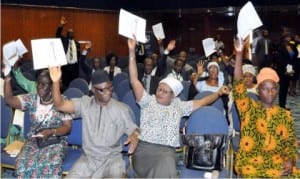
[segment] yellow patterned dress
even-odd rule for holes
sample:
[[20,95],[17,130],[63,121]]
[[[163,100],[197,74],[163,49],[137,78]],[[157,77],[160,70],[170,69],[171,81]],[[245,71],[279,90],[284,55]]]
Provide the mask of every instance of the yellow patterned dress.
[[[241,129],[239,149],[235,161],[235,169],[239,177],[258,177],[279,178],[281,174],[283,161],[286,159],[293,159],[296,161],[298,156],[297,149],[297,140],[295,132],[294,122],[290,112],[276,105],[271,108],[267,109],[262,106],[260,102],[248,97],[245,85],[242,81],[235,81],[233,92],[234,98],[239,112],[241,123]],[[299,176],[299,171],[294,167],[292,177]]]

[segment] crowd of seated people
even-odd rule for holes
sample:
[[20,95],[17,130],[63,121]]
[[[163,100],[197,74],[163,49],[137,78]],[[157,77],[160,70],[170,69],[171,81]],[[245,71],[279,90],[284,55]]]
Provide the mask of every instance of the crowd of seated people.
[[[19,67],[15,66],[10,75],[4,78],[5,98],[9,105],[15,108],[34,110],[41,117],[45,117],[39,113],[38,108],[34,109],[35,102],[49,107],[58,114],[59,118],[54,120],[59,126],[47,126],[49,128],[39,133],[46,138],[53,135],[66,136],[70,129],[70,118],[69,113],[80,115],[89,120],[93,119],[88,113],[96,114],[99,119],[103,116],[109,116],[113,119],[115,115],[110,115],[114,112],[119,110],[120,116],[125,117],[121,127],[115,124],[118,129],[113,138],[107,128],[101,125],[109,125],[108,121],[104,122],[94,121],[85,128],[83,139],[87,141],[94,136],[104,139],[95,143],[91,146],[87,147],[90,143],[84,141],[83,149],[89,152],[79,160],[71,171],[69,177],[122,177],[125,171],[122,164],[122,158],[113,152],[119,153],[121,145],[118,140],[122,134],[127,134],[129,137],[127,142],[132,144],[130,151],[133,155],[133,166],[137,177],[176,177],[175,154],[173,149],[179,146],[178,141],[179,132],[178,125],[181,117],[190,115],[194,111],[203,106],[212,104],[217,98],[222,98],[226,111],[229,101],[228,97],[229,85],[233,89],[230,100],[240,103],[244,96],[236,85],[236,79],[243,79],[246,91],[253,93],[262,98],[261,110],[273,108],[278,88],[276,79],[271,83],[272,89],[267,88],[269,84],[256,78],[259,73],[253,64],[238,62],[241,73],[237,78],[237,66],[232,65],[230,57],[224,55],[224,46],[204,60],[198,58],[196,67],[189,63],[189,54],[182,49],[178,54],[172,54],[176,46],[176,40],[171,40],[164,49],[162,40],[158,40],[160,51],[148,57],[143,55],[143,60],[138,55],[143,48],[141,44],[137,45],[135,39],[128,39],[129,54],[127,60],[129,65],[122,68],[118,66],[119,57],[113,53],[107,54],[105,58],[93,57],[91,63],[87,60],[92,44],[88,42],[81,53],[77,54],[78,60],[76,67],[78,73],[77,77],[82,78],[89,84],[90,93],[86,96],[78,99],[64,100],[61,95],[63,91],[67,89],[70,81],[65,82],[64,78],[68,75],[64,68],[57,67],[48,69],[51,71],[38,72],[31,78]],[[112,80],[122,72],[126,72],[137,103],[141,108],[141,125],[136,127],[131,109],[122,105],[118,99],[112,99],[113,88],[118,87],[112,85]],[[35,176],[35,170],[42,170],[31,168],[22,168],[30,158],[24,159],[29,152],[27,147],[18,159],[16,167],[18,176],[31,177]],[[244,157],[244,151],[239,151],[235,170],[240,177],[272,177],[265,172],[247,173],[243,167]],[[280,88],[279,93],[280,106],[284,108],[289,83],[281,80],[290,79],[292,75],[278,70]],[[280,161],[276,169],[281,165],[285,167],[281,174],[283,176],[292,175],[295,168],[294,149],[289,140],[285,142],[290,145],[290,157],[286,162]],[[178,96],[183,89],[182,81],[188,81],[192,84],[186,101],[179,100]],[[241,139],[240,148],[244,147],[245,133],[243,129],[247,124],[245,111],[238,111],[241,118]],[[293,51],[293,55],[297,54],[290,39],[280,47],[282,57]],[[200,100],[190,100],[197,94],[210,90],[211,94]],[[233,61],[240,60],[242,51],[236,44],[235,54]],[[106,152],[116,158],[109,160],[100,160],[98,156],[107,157]],[[266,98],[265,90],[275,92],[271,99]],[[276,107],[277,111],[290,118],[289,113]],[[93,170],[88,169],[90,163],[85,161],[94,159]],[[36,136],[32,136],[26,146],[31,145],[36,146],[32,140]],[[65,140],[58,146],[60,151],[64,150]],[[68,57],[73,56],[72,52],[65,47],[66,52]],[[51,171],[59,168],[61,164],[52,165]],[[62,17],[60,29],[67,21]],[[62,171],[58,170],[52,177],[61,175]],[[100,135],[99,125],[106,133]],[[69,31],[70,38],[74,39],[73,31]],[[104,166],[104,162],[112,162],[105,165],[105,168],[100,170],[100,166]],[[158,150],[157,156],[152,154],[152,150]],[[15,88],[21,88],[23,92],[16,92]],[[292,133],[294,138],[294,129],[286,129]],[[281,65],[288,65],[280,61],[277,67]],[[168,121],[161,125],[160,119]],[[137,66],[137,60],[144,63]],[[39,174],[40,178],[49,175]],[[89,109],[85,109],[87,104],[91,105]],[[74,66],[71,58],[69,65]],[[228,110],[224,114],[228,119]],[[40,152],[47,150],[34,149]],[[145,156],[149,162],[145,164]],[[64,160],[62,155],[59,161]],[[237,110],[242,110],[240,105]],[[95,152],[100,147],[101,151]],[[161,151],[165,155],[159,155]],[[8,92],[11,88],[13,93]],[[116,173],[110,172],[115,169]],[[40,167],[47,167],[46,164]],[[165,126],[168,130],[164,131]]]

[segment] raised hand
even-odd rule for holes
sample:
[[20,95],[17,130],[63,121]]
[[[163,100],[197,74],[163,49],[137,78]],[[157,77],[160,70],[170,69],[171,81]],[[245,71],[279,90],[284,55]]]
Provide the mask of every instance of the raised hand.
[[169,52],[173,50],[174,49],[176,44],[176,40],[171,40],[168,45],[167,48],[167,49]]
[[137,43],[135,38],[133,39],[128,38],[128,48],[131,50],[135,50],[136,46],[136,42]]
[[204,63],[203,59],[202,61],[201,59],[197,64],[197,74],[200,75],[202,74],[204,70],[203,71],[204,67],[203,69]]
[[55,66],[57,67],[49,67],[48,69],[50,73],[51,80],[54,82],[59,82],[62,75],[61,68],[60,66]]
[[236,52],[242,52],[244,48],[245,44],[245,43],[242,38],[237,37],[235,38],[234,39],[234,47]]
[[92,43],[90,42],[85,44],[85,49],[89,50],[92,46]]
[[61,25],[65,25],[67,22],[65,17],[63,16],[62,15],[60,22]]

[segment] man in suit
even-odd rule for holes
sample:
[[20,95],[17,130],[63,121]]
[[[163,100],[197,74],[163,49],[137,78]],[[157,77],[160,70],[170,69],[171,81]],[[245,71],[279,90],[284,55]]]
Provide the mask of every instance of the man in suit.
[[154,67],[154,62],[152,58],[145,58],[144,62],[144,66],[138,70],[138,76],[139,80],[143,83],[145,90],[151,95],[156,93],[156,90],[158,86],[160,79],[158,76],[152,75],[151,74],[152,71]]
[[256,44],[255,51],[256,58],[258,70],[259,70],[264,67],[267,67],[271,66],[271,42],[269,38],[269,34],[268,30],[264,29],[262,32],[262,37],[258,39]]
[[56,37],[61,39],[67,59],[68,64],[64,66],[62,66],[62,75],[63,89],[66,89],[69,85],[70,82],[74,79],[78,77],[79,72],[79,68],[78,61],[80,54],[80,45],[74,38],[74,32],[71,28],[67,30],[67,32],[66,36],[63,36],[62,33],[63,28],[67,22],[65,18],[66,17],[61,17],[60,24],[56,32]]

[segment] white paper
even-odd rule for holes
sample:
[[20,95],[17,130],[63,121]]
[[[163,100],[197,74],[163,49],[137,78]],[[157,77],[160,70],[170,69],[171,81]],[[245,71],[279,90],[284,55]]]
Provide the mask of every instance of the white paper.
[[157,23],[159,24],[156,24],[152,26],[153,32],[156,38],[160,40],[165,39],[165,36],[163,28],[162,23]]
[[214,39],[212,38],[207,38],[202,40],[202,44],[204,49],[205,55],[207,57],[213,53],[216,52]]
[[25,46],[21,40],[22,39],[18,39],[15,43],[16,43],[17,52],[20,57],[24,56],[22,55],[24,54],[28,52],[28,51]]
[[4,98],[4,82],[3,78],[0,78],[0,96],[3,96]]
[[79,40],[78,43],[82,44],[86,44],[91,43],[91,41],[85,40]]
[[238,36],[243,39],[245,39],[247,35],[250,30],[253,30],[263,25],[253,5],[249,0],[240,10],[237,21],[237,26]]
[[11,71],[11,66],[7,59],[3,58],[4,69],[3,70],[4,76],[7,76]]
[[145,35],[146,25],[146,20],[131,13],[122,9],[120,11],[119,17],[119,21],[118,32],[119,34],[132,39],[134,38],[133,35],[135,35],[137,41],[144,43],[146,43],[147,40]]
[[16,44],[15,41],[10,41],[12,42],[9,42],[3,45],[3,58],[9,60],[13,58],[18,55],[17,50]]
[[293,72],[293,66],[289,64],[286,66],[286,72],[289,73]]
[[51,67],[53,66],[66,65],[67,63],[66,55],[65,54],[61,40],[62,39],[56,38],[51,38],[47,39],[39,39],[31,40],[32,51],[34,68],[35,70],[40,69]]

